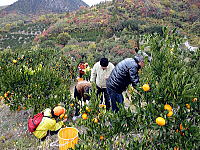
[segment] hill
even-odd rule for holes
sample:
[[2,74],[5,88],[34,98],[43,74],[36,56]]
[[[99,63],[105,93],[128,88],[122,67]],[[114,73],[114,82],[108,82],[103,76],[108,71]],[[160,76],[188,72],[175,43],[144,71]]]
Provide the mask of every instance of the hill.
[[[200,46],[199,40],[200,36],[200,21],[199,23],[200,15],[200,4],[198,1],[192,0],[181,1],[177,0],[172,1],[172,0],[159,1],[151,0],[117,0],[103,3],[90,7],[81,7],[76,11],[65,13],[58,15],[49,15],[43,16],[35,15],[33,23],[26,23],[25,18],[20,18],[21,22],[12,20],[18,17],[12,17],[13,15],[6,19],[0,19],[0,25],[2,32],[7,32],[2,34],[2,39],[0,44],[0,48],[5,48],[9,47],[13,48],[14,45],[9,45],[11,36],[16,42],[16,46],[21,46],[22,41],[20,44],[18,38],[23,36],[26,40],[25,43],[34,39],[34,37],[24,37],[24,33],[37,33],[42,33],[40,34],[35,34],[35,41],[39,41],[42,43],[48,41],[58,44],[66,44],[62,42],[60,43],[58,41],[59,34],[65,32],[78,41],[91,41],[95,42],[98,40],[111,38],[112,36],[116,36],[118,38],[126,32],[131,35],[142,35],[148,33],[154,33],[156,32],[162,34],[162,27],[165,26],[172,28],[177,28],[177,31],[180,32],[183,37],[188,37],[190,43],[195,46]],[[38,23],[40,27],[41,22],[45,27],[36,28]],[[24,31],[22,36],[20,36],[22,30]],[[8,35],[12,33],[13,31],[15,35]],[[9,23],[4,21],[6,21],[10,19]],[[16,35],[16,38],[12,37]]]
[[18,1],[4,9],[2,10],[7,13],[14,12],[15,12],[28,15],[29,14],[38,14],[55,13],[61,13],[65,12],[72,11],[79,9],[79,7],[84,6],[88,6],[86,3],[81,0],[18,0]]
[[0,6],[0,10],[4,9],[8,6]]
[[190,38],[194,45],[200,45],[199,41],[200,33],[200,25],[199,21],[200,17],[200,10],[199,12],[200,5],[198,1],[191,0],[185,1],[173,0],[160,1],[148,0],[115,0],[115,1],[103,3],[89,8],[83,8],[76,11],[68,14],[61,20],[52,25],[46,34],[46,37],[56,36],[60,33],[64,32],[68,32],[72,36],[78,38],[79,41],[96,41],[97,37],[101,37],[108,38],[114,35],[119,36],[126,30],[130,32],[135,35],[136,34],[141,35],[147,33],[155,33],[153,32],[162,33],[162,26],[167,26],[171,28],[177,28],[182,35]]

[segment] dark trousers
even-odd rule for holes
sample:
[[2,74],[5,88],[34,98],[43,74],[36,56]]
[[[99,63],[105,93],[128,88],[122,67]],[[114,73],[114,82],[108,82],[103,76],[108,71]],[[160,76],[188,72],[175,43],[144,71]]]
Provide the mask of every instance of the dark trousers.
[[42,140],[40,141],[44,141],[47,137],[47,136],[52,135],[53,135],[57,134],[60,129],[56,131],[49,131],[51,130],[48,131],[46,136],[40,139]]
[[[79,94],[76,88],[76,87],[75,85],[74,92],[74,98],[78,100],[79,101],[81,101],[82,95],[81,97],[80,92]],[[78,102],[76,102],[75,105],[75,116],[79,116],[80,112],[79,114],[80,109],[78,105]]]
[[75,85],[74,92],[74,98],[80,100],[81,100],[82,97],[80,93],[79,94]]
[[107,91],[109,96],[111,100],[112,106],[112,110],[116,112],[120,111],[119,110],[118,106],[117,108],[117,103],[123,104],[124,99],[122,93],[121,94],[117,93],[111,89],[109,88],[107,88]]
[[101,95],[100,100],[101,100],[100,103],[103,103],[103,96],[104,94],[106,108],[108,111],[110,108],[110,98],[107,92],[107,89],[105,88],[101,88],[97,86],[97,96]]

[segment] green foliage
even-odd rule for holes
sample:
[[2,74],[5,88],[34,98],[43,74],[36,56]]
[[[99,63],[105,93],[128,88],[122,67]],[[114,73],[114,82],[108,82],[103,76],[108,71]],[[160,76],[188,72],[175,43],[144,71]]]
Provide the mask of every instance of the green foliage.
[[[5,51],[1,52],[1,65],[0,63],[1,84],[0,88],[1,90],[1,94],[6,93],[10,96],[5,97],[5,102],[9,105],[11,110],[17,110],[19,107],[34,108],[35,112],[40,111],[47,107],[51,107],[61,102],[66,101],[70,97],[69,92],[69,87],[71,79],[71,76],[73,76],[73,71],[71,71],[72,67],[76,64],[71,64],[70,59],[63,56],[61,57],[61,52],[51,49],[38,49],[38,50],[26,52],[24,51],[21,52],[19,51],[15,53],[9,51],[7,52]],[[9,93],[13,93],[11,96]]]
[[161,35],[163,34],[162,27],[163,26],[157,25],[153,26],[150,26],[144,29],[144,33],[157,33]]
[[68,34],[70,33],[64,32],[66,33],[60,33],[57,38],[59,44],[66,45],[71,38],[72,37]]
[[99,37],[103,36],[104,33],[102,29],[95,28],[93,29],[85,29],[85,30],[83,29],[79,31],[73,31],[69,34],[74,38],[77,39],[79,42],[84,41],[96,41],[99,36],[101,36]]

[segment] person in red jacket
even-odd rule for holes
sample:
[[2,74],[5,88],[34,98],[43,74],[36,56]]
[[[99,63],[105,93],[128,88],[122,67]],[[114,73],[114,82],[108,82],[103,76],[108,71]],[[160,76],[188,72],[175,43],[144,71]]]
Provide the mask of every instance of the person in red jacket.
[[81,61],[78,66],[79,76],[81,79],[85,73],[85,69],[88,67],[88,63],[86,63],[82,61]]

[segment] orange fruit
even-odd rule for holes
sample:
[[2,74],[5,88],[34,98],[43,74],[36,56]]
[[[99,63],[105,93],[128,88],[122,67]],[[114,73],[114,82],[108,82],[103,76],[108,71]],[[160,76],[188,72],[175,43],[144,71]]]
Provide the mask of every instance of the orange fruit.
[[59,117],[61,120],[64,116],[64,114],[61,114]]
[[91,120],[95,123],[98,123],[98,119],[96,118],[95,118]]
[[104,138],[104,136],[100,136],[100,140],[103,140]]
[[165,104],[164,107],[165,110],[172,111],[172,107],[168,104]]
[[17,63],[17,60],[12,60],[12,61],[14,64]]
[[61,114],[59,118],[62,119],[64,118],[65,119],[68,117],[67,114]]
[[78,82],[83,81],[83,78],[77,78]]
[[86,113],[82,114],[82,119],[84,119],[84,120],[88,119],[88,117]]
[[183,130],[183,127],[181,123],[179,126],[180,130]]
[[73,103],[69,105],[72,107],[75,105]]
[[196,102],[197,100],[197,98],[193,98],[192,102]]
[[166,123],[165,119],[161,117],[157,117],[156,119],[156,123],[160,126],[164,126]]
[[89,112],[92,110],[88,107],[86,107],[86,111]]
[[106,108],[106,105],[102,104],[99,104],[99,107],[102,108]]
[[68,118],[68,115],[66,113],[64,116],[64,119]]
[[179,148],[175,146],[174,149],[175,150],[179,150]]
[[150,89],[150,88],[149,84],[144,84],[142,87],[144,91],[149,91]]
[[186,108],[189,109],[191,108],[190,104],[186,104]]
[[4,97],[8,97],[8,93],[6,93],[5,92]]
[[167,117],[171,117],[173,115],[173,111],[169,111],[169,114],[168,112]]

